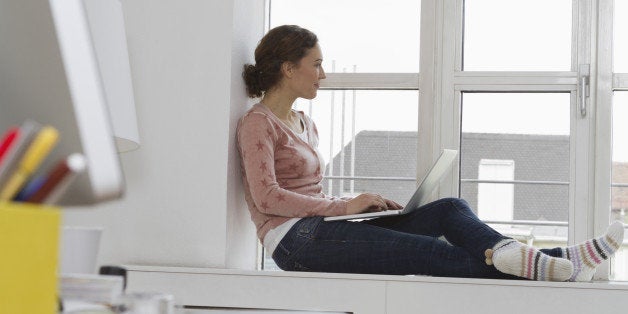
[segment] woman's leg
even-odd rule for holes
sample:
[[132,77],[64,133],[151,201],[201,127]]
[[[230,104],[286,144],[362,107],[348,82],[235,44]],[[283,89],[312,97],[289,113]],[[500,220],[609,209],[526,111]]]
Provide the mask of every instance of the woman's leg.
[[453,246],[432,236],[411,234],[362,223],[341,221],[337,222],[324,222],[321,217],[309,217],[299,221],[282,240],[274,251],[273,258],[279,267],[285,270],[302,271],[383,274],[395,274],[399,275],[416,274],[451,277],[502,278],[515,278],[497,271],[493,266],[486,265],[483,260],[470,255],[468,251],[460,247]]
[[507,238],[484,223],[474,214],[465,200],[456,198],[444,198],[425,205],[406,215],[379,218],[363,222],[365,223],[407,233],[426,235],[434,237],[444,236],[452,245],[463,248],[476,258],[484,262],[485,257],[485,251],[494,247],[498,242]]
[[[567,280],[572,273],[573,269],[572,263],[564,259],[551,257],[534,248],[520,243],[502,235],[481,221],[472,211],[466,201],[455,198],[444,198],[421,207],[409,214],[395,217],[386,217],[372,220],[365,223],[408,233],[429,235],[435,237],[443,236],[453,245],[464,249],[473,257],[488,264],[494,263],[497,269],[506,273],[534,280],[555,280],[560,281]],[[487,256],[487,250],[491,253]]]

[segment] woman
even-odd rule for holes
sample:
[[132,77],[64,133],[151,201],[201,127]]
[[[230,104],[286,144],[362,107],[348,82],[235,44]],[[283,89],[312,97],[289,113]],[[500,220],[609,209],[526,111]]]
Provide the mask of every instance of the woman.
[[[502,235],[479,220],[464,200],[453,198],[442,199],[426,205],[409,214],[357,222],[324,222],[323,217],[393,209],[401,209],[400,205],[377,194],[365,193],[353,198],[336,198],[323,194],[321,183],[324,163],[317,149],[318,141],[317,129],[312,120],[302,112],[293,110],[292,106],[297,98],[314,99],[325,75],[322,65],[323,58],[316,34],[292,24],[273,28],[260,42],[255,51],[255,65],[245,65],[243,75],[249,96],[262,98],[239,121],[237,133],[238,146],[242,161],[242,172],[246,199],[258,236],[279,267],[285,270],[385,274],[418,274],[438,276],[487,278],[526,278],[534,280],[570,281],[587,281],[591,279],[597,266],[612,255],[619,247],[623,239],[623,225],[619,222],[612,224],[605,235],[572,247],[539,250]],[[443,235],[448,242],[439,240]]]

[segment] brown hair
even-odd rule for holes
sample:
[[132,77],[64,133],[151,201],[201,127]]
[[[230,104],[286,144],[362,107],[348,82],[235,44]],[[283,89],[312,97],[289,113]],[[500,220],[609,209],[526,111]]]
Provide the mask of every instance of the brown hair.
[[295,25],[283,25],[271,29],[260,41],[255,51],[255,65],[245,64],[242,75],[246,85],[247,93],[249,97],[261,97],[264,93],[278,84],[282,77],[281,66],[286,61],[291,62],[296,64],[304,57],[308,50],[312,48],[317,44],[318,40],[316,35],[308,30]]

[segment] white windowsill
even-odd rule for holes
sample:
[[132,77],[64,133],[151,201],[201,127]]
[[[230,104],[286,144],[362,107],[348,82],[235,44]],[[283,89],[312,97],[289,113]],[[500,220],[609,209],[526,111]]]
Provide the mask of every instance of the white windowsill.
[[589,289],[618,289],[628,291],[628,281],[604,281],[582,282],[560,282],[517,280],[489,279],[438,277],[415,275],[399,276],[401,275],[382,275],[335,273],[299,272],[228,269],[214,268],[201,268],[158,266],[126,265],[124,266],[128,271],[143,272],[174,273],[187,274],[201,274],[249,276],[259,276],[283,278],[301,278],[305,279],[309,278],[330,279],[358,280],[379,281],[410,282],[441,283],[447,283],[481,285],[519,286],[540,287],[559,287]]
[[127,291],[157,291],[174,295],[176,305],[198,308],[225,308],[293,310],[366,314],[427,313],[466,313],[473,314],[500,313],[519,314],[537,312],[611,313],[625,306],[625,301],[628,297],[628,282],[543,282],[523,280],[509,280],[380,275],[241,270],[233,269],[174,267],[127,265],[128,275]]

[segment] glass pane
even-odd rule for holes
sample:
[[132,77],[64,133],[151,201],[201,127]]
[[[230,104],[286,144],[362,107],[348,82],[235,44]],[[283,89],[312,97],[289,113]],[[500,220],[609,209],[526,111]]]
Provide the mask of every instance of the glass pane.
[[624,0],[622,1],[614,1],[614,36],[613,49],[614,47],[613,58],[614,72],[621,73],[628,73],[628,1]]
[[[628,116],[628,92],[615,92],[613,102],[613,142],[612,169],[611,210],[611,219],[616,220],[622,220],[625,224],[628,223],[628,125],[625,120]],[[627,245],[628,241],[624,240],[624,244],[618,253],[616,253],[611,271],[611,278],[618,280],[628,280],[628,250]],[[628,233],[625,233],[627,238],[628,238]]]
[[404,180],[354,180],[324,179],[325,194],[340,196],[348,196],[366,192],[379,193],[396,201],[405,203],[410,197],[415,188],[418,114],[418,91],[365,91],[341,90],[339,91],[320,91],[315,101],[298,100],[296,108],[309,114],[316,123],[319,134],[319,149],[326,161],[326,176],[359,177],[382,177],[407,178]]
[[335,72],[355,72],[367,72],[414,73],[419,72],[419,33],[421,0],[392,0],[383,2],[379,0],[316,0],[272,0],[270,16],[271,27],[287,24],[295,24],[307,28],[318,35],[324,58],[324,66],[327,72],[332,72],[332,63],[335,63]]
[[540,247],[552,247],[567,244],[567,227],[560,225],[568,222],[569,192],[569,171],[570,95],[566,93],[464,93],[462,109],[461,166],[460,196],[467,200],[481,219],[494,222],[525,221],[560,222],[553,226],[528,225],[502,223],[492,225],[501,232]]
[[465,0],[464,11],[464,53],[463,58],[464,70],[469,71],[570,71],[571,65],[572,0],[530,0],[526,1],[516,0]]

